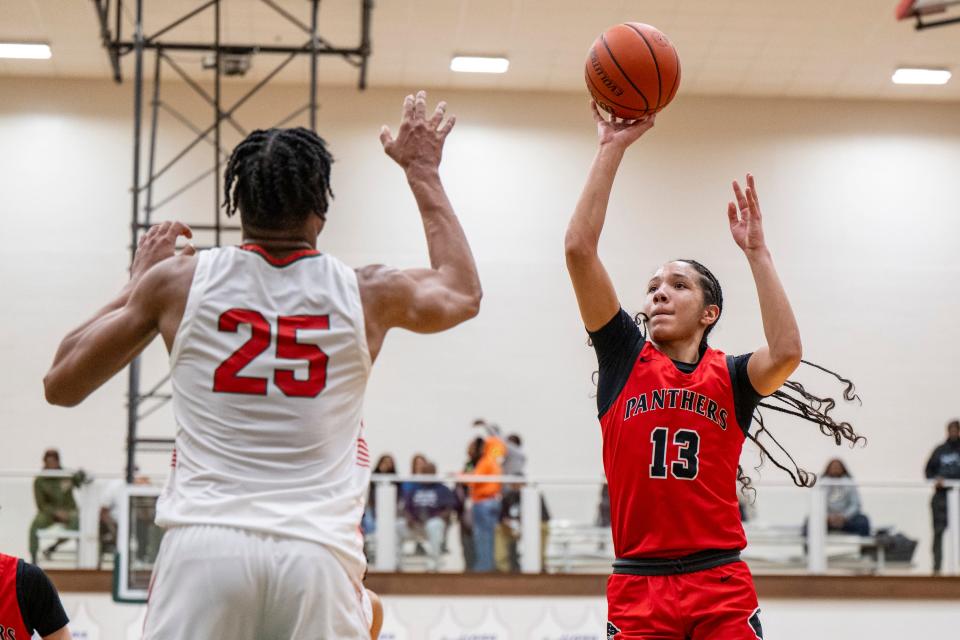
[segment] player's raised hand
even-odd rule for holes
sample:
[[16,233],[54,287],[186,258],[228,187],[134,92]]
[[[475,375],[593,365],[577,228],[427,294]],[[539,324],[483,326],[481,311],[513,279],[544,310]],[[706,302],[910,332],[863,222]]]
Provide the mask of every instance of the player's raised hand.
[[417,168],[436,169],[440,164],[444,142],[454,125],[456,118],[452,115],[445,119],[446,102],[441,101],[431,116],[427,117],[426,92],[421,90],[414,96],[409,94],[404,100],[401,125],[395,138],[386,124],[381,128],[380,139],[386,153],[406,171]]
[[[192,230],[186,225],[180,222],[172,221],[167,221],[153,226],[144,234],[140,238],[130,271],[131,281],[140,277],[156,264],[176,254],[176,241],[181,236],[192,239]],[[192,255],[196,253],[195,247],[189,243],[181,250],[180,255]]]
[[624,120],[612,116],[609,120],[601,114],[596,101],[591,101],[591,107],[594,119],[597,125],[600,145],[616,145],[624,149],[641,137],[647,131],[655,125],[656,113],[637,120]]
[[766,247],[762,225],[762,216],[755,184],[754,177],[748,173],[746,178],[747,186],[745,193],[736,180],[732,183],[736,200],[736,204],[732,201],[728,203],[728,217],[731,233],[736,244],[745,252],[754,251]]

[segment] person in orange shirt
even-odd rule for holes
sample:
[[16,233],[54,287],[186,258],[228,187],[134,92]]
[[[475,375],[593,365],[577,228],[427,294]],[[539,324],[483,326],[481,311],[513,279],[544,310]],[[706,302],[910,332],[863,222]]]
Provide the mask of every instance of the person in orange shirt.
[[[494,536],[501,508],[501,485],[497,482],[472,483],[470,493],[472,504],[473,528],[473,537],[475,554],[474,571],[494,571]],[[474,475],[498,476],[502,474],[502,465],[507,449],[505,443],[498,437],[491,435],[485,439],[482,455],[473,471]]]

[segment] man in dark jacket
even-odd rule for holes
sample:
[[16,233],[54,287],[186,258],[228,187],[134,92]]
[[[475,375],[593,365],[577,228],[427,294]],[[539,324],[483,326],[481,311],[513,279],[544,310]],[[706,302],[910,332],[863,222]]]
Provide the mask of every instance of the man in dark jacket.
[[941,569],[942,557],[942,537],[947,525],[947,489],[943,484],[943,480],[960,480],[960,421],[954,420],[947,424],[948,439],[935,449],[928,460],[925,471],[926,479],[936,480],[936,490],[931,502],[933,525],[934,530],[933,547],[934,573],[939,573]]

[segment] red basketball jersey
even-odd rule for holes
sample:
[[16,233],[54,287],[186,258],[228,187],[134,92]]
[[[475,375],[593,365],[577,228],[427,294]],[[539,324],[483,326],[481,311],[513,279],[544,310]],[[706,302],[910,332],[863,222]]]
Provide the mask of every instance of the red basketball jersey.
[[737,499],[737,468],[745,435],[737,420],[734,399],[734,386],[724,353],[708,348],[693,373],[681,372],[672,360],[647,341],[642,348],[619,395],[601,418],[604,466],[609,488],[611,524],[616,557],[680,557],[710,549],[743,549],[746,545]]
[[17,579],[18,558],[0,554],[0,636],[6,640],[29,640],[32,634],[27,631],[17,598]]

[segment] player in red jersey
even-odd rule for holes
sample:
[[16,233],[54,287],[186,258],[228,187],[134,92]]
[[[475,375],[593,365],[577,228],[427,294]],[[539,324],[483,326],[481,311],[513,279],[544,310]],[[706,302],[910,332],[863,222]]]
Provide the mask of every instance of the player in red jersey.
[[42,569],[21,559],[0,553],[0,640],[27,640],[32,637],[40,637],[44,640],[71,640],[71,635],[67,625],[69,621],[63,607],[56,589]]
[[[643,311],[648,327],[647,337],[620,305],[613,285],[598,255],[598,244],[615,175],[627,147],[654,126],[655,116],[631,123],[605,120],[593,105],[600,146],[565,237],[566,260],[582,317],[599,360],[598,408],[603,437],[603,460],[609,487],[613,539],[617,560],[608,583],[609,637],[618,639],[699,640],[755,640],[762,637],[757,598],[750,573],[739,554],[746,544],[736,494],[740,455],[754,412],[763,397],[776,393],[801,362],[802,347],[798,326],[766,245],[755,181],[748,173],[745,191],[734,181],[735,202],[727,207],[731,235],[748,260],[756,284],[766,340],[754,353],[731,357],[708,346],[707,337],[721,315],[723,304],[721,285],[708,269],[693,259],[664,263],[648,281]],[[847,437],[845,429],[828,419],[818,422]]]

